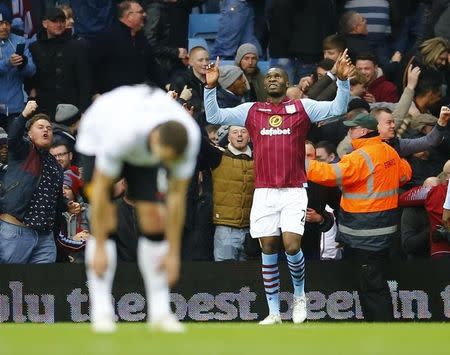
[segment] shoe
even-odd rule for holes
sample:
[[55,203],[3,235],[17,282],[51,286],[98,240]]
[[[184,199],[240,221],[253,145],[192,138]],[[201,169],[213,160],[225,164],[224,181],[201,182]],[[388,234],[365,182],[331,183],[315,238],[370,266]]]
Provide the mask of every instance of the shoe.
[[306,320],[307,316],[306,300],[306,296],[294,296],[293,300],[293,304],[292,317],[293,323],[297,324],[302,323]]
[[106,315],[101,317],[96,317],[96,319],[91,321],[91,325],[93,332],[98,333],[111,333],[115,332],[117,328],[116,324],[114,320],[114,316]]
[[149,325],[152,330],[154,330],[171,333],[182,333],[186,331],[186,329],[184,325],[177,319],[175,315],[171,313],[156,320],[152,321],[151,321]]
[[282,323],[281,316],[279,315],[269,314],[265,319],[259,322],[259,325],[267,325],[280,324]]

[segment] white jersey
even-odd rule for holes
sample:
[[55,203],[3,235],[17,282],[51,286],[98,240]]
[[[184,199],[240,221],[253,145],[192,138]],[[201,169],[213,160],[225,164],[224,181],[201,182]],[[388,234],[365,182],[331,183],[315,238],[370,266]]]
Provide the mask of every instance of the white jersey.
[[170,169],[174,177],[186,179],[191,177],[195,168],[197,155],[200,147],[200,129],[194,120],[179,103],[169,97],[164,91],[143,85],[121,87],[103,95],[96,100],[83,116],[78,132],[76,148],[82,154],[96,157],[95,167],[104,174],[112,178],[116,178],[120,175],[124,163],[142,167],[157,166],[160,162],[148,148],[148,134],[157,126],[170,120],[179,122],[185,126],[188,136],[188,144],[184,154]]

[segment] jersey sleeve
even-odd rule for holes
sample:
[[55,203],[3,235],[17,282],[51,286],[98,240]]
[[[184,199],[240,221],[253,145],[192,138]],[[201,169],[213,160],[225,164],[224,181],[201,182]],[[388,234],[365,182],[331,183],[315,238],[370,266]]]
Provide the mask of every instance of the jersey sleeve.
[[341,115],[347,112],[347,109],[350,96],[350,85],[349,80],[344,81],[340,80],[337,80],[337,87],[338,87],[336,96],[333,101],[317,101],[310,99],[301,99],[304,108],[310,119],[312,123],[321,121],[331,117]]
[[216,88],[209,89],[205,87],[204,92],[204,103],[206,116],[206,120],[211,124],[232,125],[245,126],[246,119],[249,111],[253,104],[250,102],[242,104],[232,108],[219,108],[217,101],[216,92]]

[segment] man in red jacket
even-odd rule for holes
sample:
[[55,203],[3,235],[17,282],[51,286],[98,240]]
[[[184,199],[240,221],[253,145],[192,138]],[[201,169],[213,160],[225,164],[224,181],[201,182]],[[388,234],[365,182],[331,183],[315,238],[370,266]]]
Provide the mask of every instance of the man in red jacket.
[[361,97],[369,103],[380,102],[390,102],[394,103],[398,102],[399,98],[396,87],[393,83],[387,80],[384,75],[379,75],[379,70],[376,57],[370,54],[362,54],[357,56],[355,65],[357,70],[368,80],[368,85],[366,93]]
[[[437,240],[431,236],[437,230],[438,226],[442,224],[443,216],[443,207],[448,188],[448,179],[445,182],[434,187],[424,186],[417,186],[405,192],[399,196],[399,205],[403,207],[423,206],[427,212],[430,225],[430,253],[432,258],[440,258],[445,256],[450,257],[450,243],[446,240]],[[444,166],[443,171],[449,175],[450,173],[450,160],[448,160]]]

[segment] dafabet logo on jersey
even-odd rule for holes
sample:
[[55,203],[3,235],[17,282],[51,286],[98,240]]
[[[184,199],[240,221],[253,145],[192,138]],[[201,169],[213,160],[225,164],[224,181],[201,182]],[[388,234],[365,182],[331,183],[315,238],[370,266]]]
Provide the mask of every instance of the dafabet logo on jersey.
[[268,122],[271,127],[269,129],[265,128],[262,128],[260,132],[261,135],[266,135],[270,136],[277,135],[288,135],[292,134],[290,128],[284,129],[280,129],[279,127],[282,123],[283,121],[281,116],[279,115],[273,115],[269,117],[269,121]]

